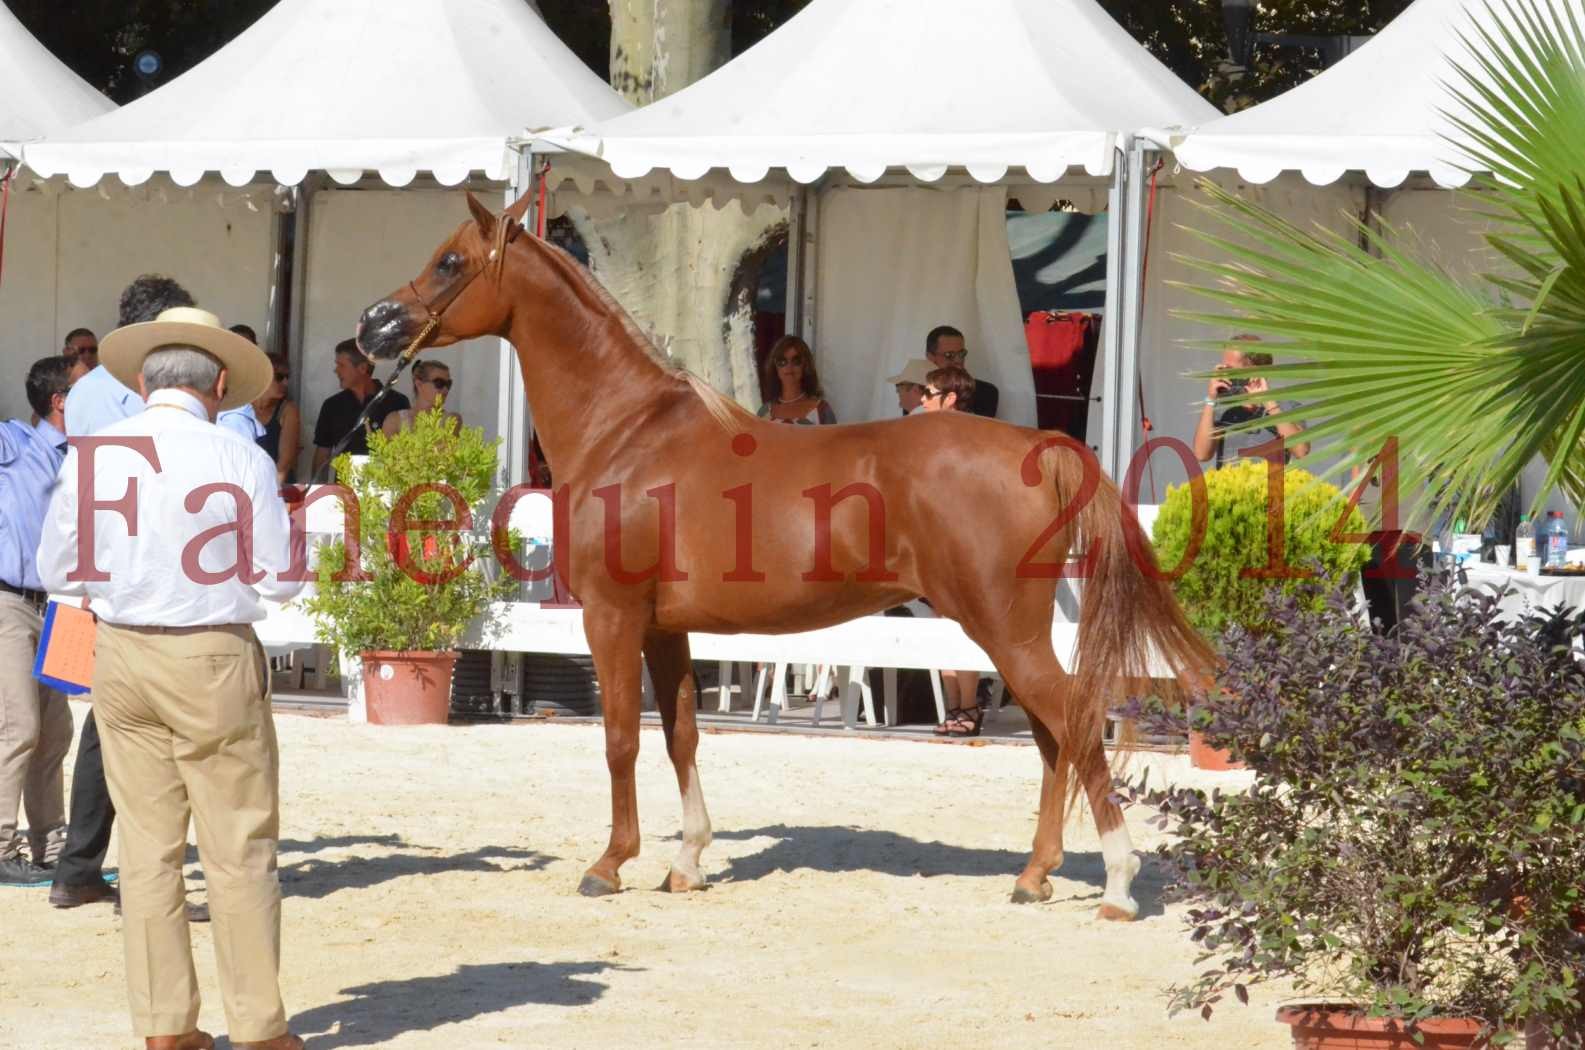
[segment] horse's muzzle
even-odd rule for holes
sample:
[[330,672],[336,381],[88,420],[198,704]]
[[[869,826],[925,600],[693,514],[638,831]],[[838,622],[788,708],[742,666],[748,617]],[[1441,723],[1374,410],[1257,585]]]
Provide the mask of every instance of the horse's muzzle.
[[410,320],[407,308],[394,300],[388,299],[374,304],[364,311],[359,323],[358,342],[366,354],[377,359],[387,359],[395,357],[404,347],[415,330]]

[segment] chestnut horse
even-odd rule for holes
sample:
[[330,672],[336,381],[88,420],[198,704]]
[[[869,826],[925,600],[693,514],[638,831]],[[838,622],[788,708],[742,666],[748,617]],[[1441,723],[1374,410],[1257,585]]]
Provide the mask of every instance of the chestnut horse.
[[[584,609],[582,620],[601,686],[613,815],[608,847],[579,884],[588,896],[618,892],[621,866],[640,852],[634,769],[640,738],[641,658],[647,662],[682,797],[683,843],[661,888],[681,892],[705,887],[699,859],[712,834],[695,760],[697,736],[689,631],[782,633],[818,629],[924,597],[986,651],[1029,717],[1044,765],[1032,856],[1015,882],[1015,902],[1049,899],[1049,873],[1060,865],[1069,767],[1094,812],[1107,871],[1100,915],[1130,920],[1138,911],[1129,889],[1139,867],[1119,808],[1113,801],[1101,734],[1108,703],[1160,661],[1190,687],[1210,671],[1214,655],[1183,617],[1117,487],[1099,473],[1088,450],[1068,439],[962,413],[945,412],[850,426],[787,426],[756,418],[694,377],[666,366],[612,297],[568,254],[521,230],[525,199],[498,217],[469,196],[472,218],[438,249],[420,276],[362,314],[359,342],[375,359],[484,336],[505,337],[516,348],[534,421],[567,509],[567,542],[557,554]],[[1065,674],[1051,642],[1057,573],[1080,545],[1086,549],[1075,674]]]

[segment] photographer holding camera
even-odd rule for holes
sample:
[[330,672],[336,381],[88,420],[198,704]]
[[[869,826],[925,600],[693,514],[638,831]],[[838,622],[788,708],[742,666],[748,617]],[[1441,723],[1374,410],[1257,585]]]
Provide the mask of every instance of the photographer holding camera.
[[[1308,443],[1292,443],[1302,432],[1302,427],[1290,421],[1274,422],[1267,427],[1226,433],[1227,427],[1250,420],[1277,415],[1284,407],[1274,400],[1229,406],[1218,411],[1217,399],[1229,395],[1268,392],[1268,385],[1263,377],[1237,378],[1215,376],[1208,382],[1207,397],[1200,415],[1193,441],[1193,453],[1203,464],[1213,461],[1216,468],[1258,446],[1265,445],[1280,436],[1290,442],[1285,452],[1285,460],[1306,454]],[[1271,354],[1245,351],[1230,347],[1223,352],[1217,371],[1272,364]],[[1234,336],[1234,342],[1259,342],[1258,337],[1250,335]]]

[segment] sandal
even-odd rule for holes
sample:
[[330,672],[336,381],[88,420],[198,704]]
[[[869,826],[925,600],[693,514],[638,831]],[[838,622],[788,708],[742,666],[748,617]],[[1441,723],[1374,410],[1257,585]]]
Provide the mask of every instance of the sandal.
[[948,712],[948,719],[938,727],[938,734],[956,738],[976,737],[981,735],[984,713],[978,706],[958,708]]

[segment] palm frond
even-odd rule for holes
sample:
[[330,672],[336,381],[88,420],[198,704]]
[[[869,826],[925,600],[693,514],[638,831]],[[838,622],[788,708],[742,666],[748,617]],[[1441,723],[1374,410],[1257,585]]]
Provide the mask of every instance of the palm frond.
[[1207,182],[1209,224],[1195,233],[1211,252],[1182,260],[1209,282],[1187,286],[1215,305],[1178,316],[1267,336],[1284,363],[1247,371],[1268,376],[1282,399],[1298,403],[1313,459],[1338,458],[1333,475],[1364,464],[1392,437],[1397,437],[1403,485],[1430,494],[1416,509],[1417,526],[1442,513],[1481,518],[1537,455],[1550,465],[1533,510],[1557,487],[1577,503],[1585,503],[1585,176],[1585,32],[1572,11],[1550,0],[1491,0],[1491,29],[1478,24],[1464,39],[1446,117],[1462,134],[1484,216],[1496,224],[1485,240],[1506,268],[1465,287],[1431,264],[1408,231],[1355,225],[1351,231],[1307,230]]

